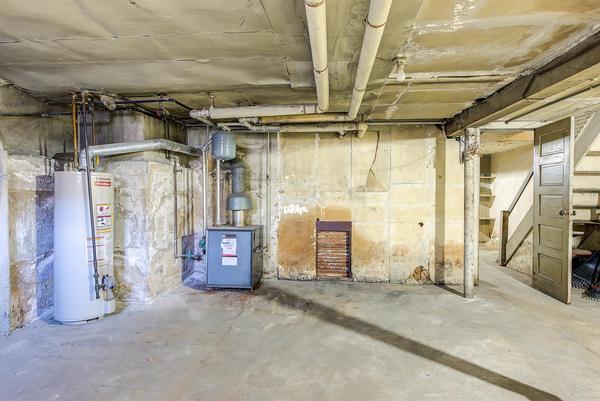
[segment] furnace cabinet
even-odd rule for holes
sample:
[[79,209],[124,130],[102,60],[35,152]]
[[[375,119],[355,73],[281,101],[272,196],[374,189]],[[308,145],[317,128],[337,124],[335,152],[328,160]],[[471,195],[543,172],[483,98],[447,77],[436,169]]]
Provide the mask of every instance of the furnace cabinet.
[[243,227],[223,226],[207,228],[207,286],[214,288],[229,288],[252,289],[257,287],[262,277],[263,259],[262,232],[262,226],[247,226]]

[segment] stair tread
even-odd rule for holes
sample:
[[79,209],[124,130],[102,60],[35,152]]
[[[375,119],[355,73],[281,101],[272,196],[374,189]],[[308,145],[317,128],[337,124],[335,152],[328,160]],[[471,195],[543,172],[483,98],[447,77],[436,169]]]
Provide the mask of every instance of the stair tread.
[[573,220],[573,224],[582,225],[588,224],[593,225],[600,225],[600,221],[590,220]]
[[600,188],[593,188],[583,187],[581,188],[573,188],[573,192],[576,193],[600,193]]
[[575,171],[574,174],[576,176],[593,176],[600,175],[600,171],[582,170],[580,171]]
[[575,209],[600,209],[600,205],[596,204],[590,204],[586,205],[582,204],[574,204],[573,207]]
[[600,156],[600,151],[589,151],[583,156],[591,156],[596,157]]

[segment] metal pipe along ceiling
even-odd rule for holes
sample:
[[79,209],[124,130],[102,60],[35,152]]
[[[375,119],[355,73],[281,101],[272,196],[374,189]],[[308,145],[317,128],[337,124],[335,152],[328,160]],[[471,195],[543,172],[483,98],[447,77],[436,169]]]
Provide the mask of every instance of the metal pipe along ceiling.
[[344,133],[348,131],[357,131],[358,136],[361,137],[365,134],[368,128],[368,124],[364,123],[348,122],[325,123],[319,124],[290,124],[275,126],[255,125],[259,123],[259,118],[243,118],[238,121],[251,131],[258,132],[330,132]]
[[357,117],[378,50],[384,30],[385,24],[387,20],[392,0],[371,0],[368,15],[366,19],[366,24],[358,66],[355,81],[348,113],[349,118],[354,119]]
[[243,118],[252,117],[274,116],[281,115],[295,115],[320,113],[318,106],[314,104],[305,104],[303,105],[283,105],[261,106],[233,107],[217,108],[213,107],[202,109],[197,109],[190,111],[190,117],[197,119],[205,118],[218,119]]
[[80,152],[80,164],[84,169],[87,165],[87,157],[91,158],[98,156],[106,156],[124,154],[156,150],[166,150],[178,153],[185,154],[197,157],[201,155],[201,150],[183,144],[163,139],[155,139],[136,142],[128,142],[100,145],[89,146]]
[[325,0],[305,0],[305,5],[315,80],[318,104],[292,105],[274,105],[239,107],[209,108],[190,110],[190,116],[201,121],[205,119],[222,119],[256,117],[301,115],[323,113],[329,109],[329,83],[327,46],[326,7]]
[[305,0],[305,5],[313,65],[315,80],[319,111],[324,112],[328,110],[329,106],[329,81],[328,68],[327,45],[327,32],[326,7],[325,0]]

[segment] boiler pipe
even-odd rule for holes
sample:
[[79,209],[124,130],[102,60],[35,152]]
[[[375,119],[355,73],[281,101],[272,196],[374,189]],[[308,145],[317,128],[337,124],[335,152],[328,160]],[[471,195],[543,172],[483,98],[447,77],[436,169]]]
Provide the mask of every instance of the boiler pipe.
[[203,227],[204,233],[206,236],[208,210],[207,203],[207,189],[208,185],[207,180],[207,172],[208,164],[207,155],[207,151],[204,146],[202,149],[202,180],[203,202]]
[[79,168],[78,167],[78,154],[79,150],[78,145],[78,141],[77,118],[77,97],[75,93],[72,96],[72,121],[73,143],[73,147],[74,155],[73,164],[75,169]]
[[216,214],[215,225],[218,226],[222,225],[221,212],[221,174],[221,160],[217,159],[215,160],[216,166],[215,174],[216,184]]
[[[100,299],[100,288],[98,264],[96,244],[96,236],[95,223],[93,197],[92,190],[91,169],[87,165],[85,169],[87,184],[88,202],[90,223],[91,241],[92,242],[93,272],[95,295],[95,299]],[[82,93],[82,116],[83,134],[86,156],[86,160],[90,160],[89,148],[88,144],[89,144],[87,132],[86,101],[86,97],[84,93]]]
[[174,186],[173,188],[174,192],[174,252],[174,258],[176,259],[181,256],[179,255],[178,238],[178,185],[177,181],[178,177],[177,158],[173,158],[174,160],[173,168]]

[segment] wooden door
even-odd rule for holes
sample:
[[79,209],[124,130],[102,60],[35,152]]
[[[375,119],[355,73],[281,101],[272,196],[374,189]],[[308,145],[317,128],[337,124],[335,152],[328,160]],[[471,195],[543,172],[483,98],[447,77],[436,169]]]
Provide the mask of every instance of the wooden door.
[[571,180],[573,169],[574,120],[569,118],[534,130],[534,187],[533,220],[533,287],[565,303],[569,304],[571,299],[572,237],[572,199]]

